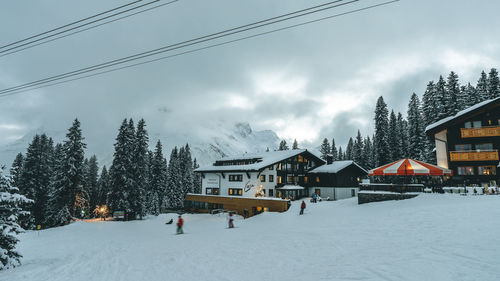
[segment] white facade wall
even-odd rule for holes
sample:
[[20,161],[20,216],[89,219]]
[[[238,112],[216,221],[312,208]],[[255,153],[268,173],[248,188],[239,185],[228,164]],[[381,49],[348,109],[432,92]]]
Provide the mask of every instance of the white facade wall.
[[[236,195],[236,197],[247,197],[254,198],[258,192],[263,192],[265,197],[269,197],[269,189],[273,190],[273,197],[277,196],[276,195],[275,187],[277,183],[276,166],[273,170],[265,169],[261,172],[248,172],[249,178],[246,172],[224,172],[224,177],[222,177],[222,173],[218,172],[210,172],[204,173],[204,179],[202,176],[202,193],[207,195],[206,188],[219,188],[219,195],[230,196],[229,189],[242,189],[242,196]],[[242,181],[229,181],[229,175],[242,175]],[[273,182],[269,182],[269,176],[273,175]],[[265,181],[261,181],[260,176],[265,175]]]
[[[320,197],[325,200],[329,197],[329,200],[338,200],[356,197],[359,191],[359,187],[310,187],[309,192],[309,196],[311,197],[317,188],[318,189],[319,189],[321,194]],[[352,196],[353,192],[354,190],[354,196]]]

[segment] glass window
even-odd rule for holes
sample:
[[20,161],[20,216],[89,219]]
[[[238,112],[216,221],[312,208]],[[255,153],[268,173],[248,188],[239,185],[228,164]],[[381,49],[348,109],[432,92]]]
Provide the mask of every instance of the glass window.
[[287,183],[293,183],[294,182],[293,177],[294,176],[288,176],[287,179]]
[[282,168],[282,163],[280,163],[282,162],[278,163],[277,170],[281,170]]
[[478,175],[496,175],[496,167],[494,166],[479,166],[478,169]]
[[470,144],[459,144],[455,145],[455,150],[458,151],[468,151],[472,150],[472,145]]
[[472,122],[465,122],[464,127],[467,128],[472,128]]
[[304,159],[302,155],[299,155],[298,158],[298,162],[304,162]]
[[212,188],[212,194],[215,195],[219,195],[219,188]]
[[457,174],[460,175],[474,175],[474,168],[470,166],[465,166],[467,167],[457,167]]
[[232,182],[241,182],[243,179],[243,175],[229,175],[229,181]]
[[269,166],[269,170],[274,170],[274,165],[270,165],[272,166]]
[[320,178],[318,177],[316,177],[316,182],[319,183],[320,182]]
[[281,176],[277,176],[277,183],[280,184],[282,183],[282,177]]
[[473,121],[472,124],[474,128],[481,128],[482,126],[481,121]]
[[269,178],[269,182],[274,182],[274,175],[270,175],[268,176]]
[[304,183],[307,183],[308,182],[308,178],[306,175],[304,178]]
[[242,196],[242,189],[240,188],[230,188],[228,191],[229,196],[230,195],[237,196]]
[[212,193],[212,188],[206,188],[206,193],[207,195],[211,195]]
[[493,148],[493,144],[491,143],[487,143],[483,144],[476,144],[475,146],[476,150],[492,150]]
[[355,190],[353,189],[351,189],[351,196],[354,197],[355,197]]
[[269,189],[268,193],[269,195],[269,197],[273,197],[274,195],[274,190],[273,189]]
[[266,180],[266,176],[264,175],[260,175],[260,180],[261,182],[265,182]]

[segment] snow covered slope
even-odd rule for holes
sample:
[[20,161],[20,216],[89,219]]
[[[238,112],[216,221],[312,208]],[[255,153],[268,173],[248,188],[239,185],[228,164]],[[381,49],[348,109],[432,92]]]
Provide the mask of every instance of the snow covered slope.
[[267,213],[244,220],[236,220],[236,229],[226,229],[226,218],[204,214],[185,215],[185,235],[175,235],[174,225],[163,224],[173,215],[165,215],[132,222],[79,222],[64,227],[22,234],[19,249],[24,255],[23,266],[0,273],[0,280],[17,281],[25,280],[78,281],[104,280],[108,281],[167,280],[344,280],[476,280],[487,281],[500,280],[498,268],[500,241],[500,225],[496,220],[500,215],[500,196],[462,196],[446,194],[423,194],[414,199],[357,205],[356,198],[332,202],[308,203],[305,215],[299,216],[299,202],[294,202],[287,213]]
[[[277,148],[280,140],[274,131],[269,130],[257,131],[253,131],[248,123],[236,123],[232,128],[217,127],[211,130],[211,134],[205,134],[201,136],[180,136],[173,132],[165,134],[150,132],[150,147],[153,151],[157,140],[161,140],[164,146],[163,150],[167,159],[171,150],[175,146],[185,145],[189,141],[193,154],[197,159],[200,164],[205,165],[211,164],[214,160],[228,155],[241,154],[247,152],[260,152],[264,151],[268,148],[272,150]],[[22,138],[0,148],[0,165],[5,163],[9,168],[18,152],[25,153],[35,134],[40,134],[45,133],[57,142],[61,141],[65,138],[66,130],[54,131],[48,131],[41,128],[27,134]],[[113,151],[114,136],[104,140],[87,139],[88,148],[86,151],[88,157],[96,153],[100,164],[110,165],[112,161]]]

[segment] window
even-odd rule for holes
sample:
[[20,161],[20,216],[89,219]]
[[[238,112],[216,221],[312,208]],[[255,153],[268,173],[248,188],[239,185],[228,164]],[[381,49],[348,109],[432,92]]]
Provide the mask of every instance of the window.
[[209,195],[219,195],[219,188],[206,188],[206,194]]
[[260,180],[261,182],[265,182],[266,180],[266,176],[264,175],[260,175]]
[[355,197],[356,193],[355,195],[355,190],[353,189],[351,189],[351,196],[354,197]]
[[229,196],[230,195],[237,196],[242,196],[242,189],[240,188],[230,188],[228,191]]
[[486,143],[482,144],[476,144],[475,146],[476,150],[486,151],[488,150],[492,150],[493,148],[493,144],[491,143]]
[[496,175],[496,167],[494,166],[479,166],[478,169],[478,175]]
[[470,166],[466,166],[468,167],[457,167],[457,174],[460,175],[474,175],[474,168]]
[[316,182],[319,183],[320,182],[320,178],[318,177],[316,177]]
[[308,183],[308,178],[306,175],[304,178],[304,183]]
[[470,122],[465,122],[464,126],[466,127],[464,128],[481,128],[482,126],[481,121],[468,121]]
[[268,176],[269,178],[269,182],[274,182],[274,175],[270,175]]
[[282,162],[278,163],[277,170],[282,170],[282,163],[280,163]]
[[232,182],[241,182],[243,179],[243,175],[229,175],[229,181]]
[[472,145],[470,144],[459,144],[455,145],[455,150],[458,151],[468,151],[472,150]]
[[299,182],[299,178],[300,177],[296,176],[294,178],[294,183],[298,183]]
[[269,189],[268,192],[269,197],[273,197],[274,195],[274,190],[273,189]]
[[277,182],[278,184],[282,184],[282,177],[281,176],[277,176]]
[[272,166],[269,166],[269,170],[274,170],[274,165],[270,165]]
[[294,182],[293,178],[294,180],[293,176],[288,176],[287,179],[287,183],[289,183],[289,184]]
[[302,155],[299,155],[298,158],[298,162],[304,162],[304,159]]

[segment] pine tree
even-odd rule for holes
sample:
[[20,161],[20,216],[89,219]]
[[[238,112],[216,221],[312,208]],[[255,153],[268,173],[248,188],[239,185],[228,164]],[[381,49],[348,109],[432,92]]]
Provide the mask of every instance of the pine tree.
[[162,150],[162,144],[158,139],[156,147],[153,158],[151,161],[151,171],[150,186],[151,190],[150,197],[150,213],[156,215],[160,215],[161,206],[165,195],[166,183],[166,168],[165,161]]
[[346,149],[345,153],[344,160],[353,160],[353,151],[354,143],[352,137],[350,137]]
[[179,156],[180,171],[181,193],[180,204],[183,205],[185,196],[187,193],[193,193],[194,189],[194,180],[193,163],[189,145],[186,144]]
[[398,141],[397,139],[398,135],[397,128],[397,120],[396,115],[392,109],[391,112],[389,119],[388,141],[388,144],[391,149],[390,150],[390,157],[389,162],[391,162],[395,161],[400,158],[400,151],[397,150],[398,145]]
[[339,161],[345,160],[345,158],[344,154],[342,150],[342,148],[343,147],[339,146],[338,153],[338,161]]
[[369,136],[367,136],[364,141],[363,152],[363,153],[362,167],[367,168],[369,169],[374,168],[374,163],[373,152],[372,143]]
[[334,137],[333,139],[332,137],[331,153],[333,160],[333,161],[337,161],[338,159],[338,152],[336,146]]
[[138,123],[135,137],[134,150],[134,157],[133,166],[134,164],[133,174],[135,185],[130,191],[129,203],[131,206],[133,211],[141,218],[147,214],[146,200],[146,196],[148,180],[147,178],[148,174],[148,167],[149,163],[148,153],[149,139],[144,119],[141,119]]
[[446,88],[446,115],[449,116],[455,115],[459,110],[459,109],[464,107],[464,105],[460,104],[459,95],[460,97],[460,87],[458,79],[458,75],[455,72],[451,71],[447,79]]
[[481,99],[478,92],[475,87],[468,83],[464,90],[463,96],[465,99],[465,108],[467,108],[481,102]]
[[284,140],[282,140],[279,145],[279,149],[277,149],[281,151],[285,150],[289,150],[289,148],[286,141]]
[[438,107],[435,101],[436,101],[436,91],[435,87],[436,87],[433,81],[430,81],[427,85],[426,89],[423,95],[422,102],[422,109],[425,126],[427,126],[437,121],[438,113]]
[[374,148],[376,152],[376,157],[375,161],[377,166],[379,166],[388,163],[390,160],[390,151],[388,141],[388,132],[389,128],[388,115],[388,111],[386,103],[384,101],[382,96],[378,98],[375,111],[375,131]]
[[438,81],[436,84],[435,89],[435,93],[433,101],[436,107],[435,109],[436,111],[436,116],[435,120],[437,121],[449,116],[448,114],[448,110],[446,102],[447,102],[447,94],[446,87],[447,87],[443,77],[441,76],[440,76]]
[[396,156],[397,156],[395,160],[397,160],[408,157],[408,140],[407,129],[405,125],[405,121],[402,116],[402,115],[399,111],[397,116],[396,123],[396,140],[397,142],[395,147],[394,150],[396,150]]
[[70,205],[74,200],[71,193],[69,180],[66,175],[67,169],[65,151],[62,144],[56,144],[54,151],[53,173],[51,180],[49,195],[47,216],[44,222],[44,226],[51,227],[65,225],[71,221],[72,217],[71,211],[74,205]]
[[16,250],[16,244],[19,242],[18,235],[24,231],[19,225],[18,222],[20,216],[28,216],[27,211],[22,210],[22,206],[25,206],[33,202],[22,195],[18,194],[19,189],[11,185],[12,179],[4,174],[3,168],[0,168],[0,270],[8,269],[20,265],[20,260],[22,257]]
[[356,138],[354,142],[353,149],[353,155],[352,160],[357,163],[359,164],[362,162],[363,144],[364,146],[363,140],[361,136],[359,129]]
[[127,187],[131,184],[128,182],[132,158],[131,157],[132,153],[130,144],[133,142],[133,135],[131,135],[128,124],[127,119],[124,119],[120,127],[118,135],[116,139],[114,157],[110,171],[111,187],[108,196],[108,205],[112,211],[119,210],[130,210],[130,206],[128,200],[128,191]]
[[[200,173],[194,173],[194,189],[193,193],[200,194],[202,193],[202,181]],[[195,170],[200,167],[199,166],[197,162],[196,157],[193,162],[193,170]]]
[[331,153],[331,148],[329,142],[327,138],[324,138],[324,139],[321,145],[320,149],[321,157],[323,160],[327,160],[327,155]]
[[482,71],[476,87],[477,93],[481,102],[486,100],[489,99],[488,86],[488,79],[487,74],[483,71]]
[[98,201],[97,205],[101,206],[107,204],[107,199],[108,193],[110,189],[110,179],[109,174],[107,170],[107,167],[104,165],[101,171],[98,182]]
[[297,140],[295,138],[292,146],[293,151],[294,150],[299,149]]
[[498,71],[494,68],[492,68],[489,73],[488,80],[487,89],[488,95],[488,99],[493,99],[499,97],[500,97],[500,80],[498,75]]
[[18,153],[11,167],[10,172],[11,177],[13,186],[17,187],[20,185],[24,162],[24,157],[22,153]]
[[167,204],[168,208],[175,209],[182,208],[183,203],[180,198],[182,197],[182,191],[180,187],[181,183],[181,179],[180,178],[181,174],[179,156],[179,152],[176,146],[172,151],[170,155],[170,159],[168,164],[167,183],[167,189],[166,196]]
[[97,158],[94,154],[88,161],[88,164],[85,182],[86,188],[89,195],[89,209],[86,210],[86,212],[89,216],[93,214],[94,209],[99,205],[100,205],[99,201],[99,195],[98,176],[99,170]]
[[423,160],[425,154],[424,149],[424,138],[423,123],[420,105],[420,102],[417,95],[414,92],[410,99],[408,107],[408,124],[409,146],[408,148],[409,158],[420,160]]

